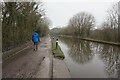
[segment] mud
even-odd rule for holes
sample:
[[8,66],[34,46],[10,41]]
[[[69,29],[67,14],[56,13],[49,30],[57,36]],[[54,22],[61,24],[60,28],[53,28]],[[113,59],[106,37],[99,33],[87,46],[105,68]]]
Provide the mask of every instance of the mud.
[[49,41],[49,37],[47,37],[43,39],[42,40],[39,45],[38,50],[39,51],[33,51],[33,46],[32,46],[28,49],[20,52],[19,55],[15,56],[15,58],[8,59],[7,61],[2,61],[4,62],[2,68],[2,77],[5,78],[36,78],[37,73],[38,75],[39,69],[39,68],[41,64],[44,59],[44,57],[49,57],[51,53],[51,48],[50,44],[51,45]]

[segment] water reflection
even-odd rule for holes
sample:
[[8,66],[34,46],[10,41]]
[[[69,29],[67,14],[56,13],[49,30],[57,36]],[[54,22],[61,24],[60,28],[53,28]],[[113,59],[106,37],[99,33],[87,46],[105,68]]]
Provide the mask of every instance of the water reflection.
[[93,58],[95,54],[99,55],[99,59],[103,62],[104,62],[105,66],[103,67],[105,67],[105,71],[107,74],[109,78],[117,78],[119,77],[120,79],[120,48],[116,46],[106,45],[96,43],[92,42],[85,41],[77,39],[64,38],[60,38],[60,41],[64,43],[68,46],[69,50],[68,53],[70,58],[77,63],[82,64],[90,63],[90,62]]
[[68,44],[68,45],[70,49],[68,53],[69,53],[69,55],[73,60],[74,61],[80,64],[84,64],[90,61],[92,58],[94,54],[91,52],[90,44],[89,43],[91,42],[84,41],[78,40],[80,39],[75,39],[69,40],[69,38],[66,39],[62,38],[63,39],[64,39],[63,41]]
[[103,48],[99,51],[101,55],[100,56],[103,61],[106,65],[106,67],[105,67],[107,72],[110,78],[111,77],[118,77],[118,73],[119,67],[118,68],[119,62],[119,58],[118,47],[114,46],[102,45],[101,47]]

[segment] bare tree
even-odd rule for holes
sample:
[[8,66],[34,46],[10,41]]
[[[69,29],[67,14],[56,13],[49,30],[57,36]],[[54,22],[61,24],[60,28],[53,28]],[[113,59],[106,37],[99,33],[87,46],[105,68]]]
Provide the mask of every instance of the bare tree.
[[[28,41],[29,40],[31,40],[31,36],[36,29],[38,22],[44,15],[45,17],[45,8],[44,10],[42,2],[36,3],[38,2],[3,2],[2,13],[3,18],[2,23],[2,32],[3,36],[2,34],[3,43],[2,41],[3,45],[3,51],[5,51],[15,47],[24,43]],[[46,22],[44,21],[44,23],[48,23]],[[44,27],[47,28],[48,30],[48,27]]]
[[80,12],[82,13],[78,13],[72,17],[69,21],[69,26],[73,28],[75,36],[88,37],[90,34],[90,30],[92,29],[95,24],[95,20],[94,15],[93,17],[90,13],[84,12]]
[[118,42],[120,42],[120,0],[118,3]]
[[[119,10],[118,12],[119,8],[118,3],[116,3],[107,11],[107,15],[104,22],[101,24],[101,27],[98,31],[97,29],[97,33],[94,33],[98,35],[97,36],[95,39],[101,39],[99,40],[109,41],[116,42],[120,41],[119,37],[120,38],[119,20],[118,17],[119,19],[118,15],[119,17]],[[98,33],[100,34],[97,34]]]
[[112,29],[113,29],[113,33],[112,34],[114,35],[114,39],[116,39],[113,41],[118,41],[118,30],[117,32],[118,28],[118,3],[117,3],[113,5],[111,9],[108,10],[107,23],[108,26]]

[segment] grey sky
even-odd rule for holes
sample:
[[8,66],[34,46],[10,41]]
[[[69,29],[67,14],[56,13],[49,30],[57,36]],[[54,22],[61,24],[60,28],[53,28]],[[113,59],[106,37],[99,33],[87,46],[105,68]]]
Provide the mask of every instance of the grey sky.
[[114,3],[118,2],[120,0],[115,0],[111,1],[113,0],[107,1],[100,1],[100,0],[96,2],[94,1],[89,2],[87,1],[83,1],[85,2],[74,0],[65,1],[63,0],[61,1],[57,0],[59,1],[51,0],[46,0],[45,5],[47,9],[47,16],[51,19],[52,23],[52,26],[54,26],[50,28],[53,28],[54,27],[67,25],[68,22],[71,17],[77,13],[83,11],[91,13],[95,18],[96,20],[96,24],[98,25],[104,21],[104,19],[107,14],[106,14],[108,9],[110,9]]

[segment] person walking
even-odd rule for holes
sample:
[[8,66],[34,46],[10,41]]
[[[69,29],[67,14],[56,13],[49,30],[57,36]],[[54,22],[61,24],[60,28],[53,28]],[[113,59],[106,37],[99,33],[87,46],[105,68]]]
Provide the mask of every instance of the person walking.
[[38,33],[39,32],[35,31],[32,36],[32,40],[34,44],[34,51],[37,51],[38,49],[38,43],[40,42],[40,38]]

